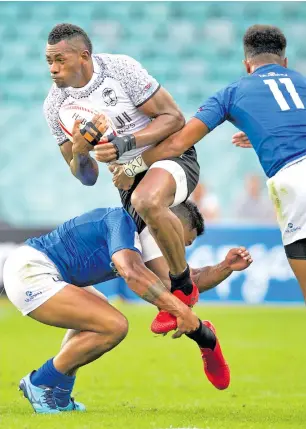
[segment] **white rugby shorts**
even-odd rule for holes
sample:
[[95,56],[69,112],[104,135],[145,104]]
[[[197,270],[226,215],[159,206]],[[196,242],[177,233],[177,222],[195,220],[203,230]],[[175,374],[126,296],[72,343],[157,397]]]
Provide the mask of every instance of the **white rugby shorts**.
[[[10,300],[24,316],[40,306],[49,299],[66,286],[67,284],[62,278],[55,264],[43,253],[30,246],[23,245],[12,251],[5,262],[3,270],[3,277],[4,287],[7,295]],[[103,299],[108,300],[105,296],[92,286],[84,287],[87,291],[96,295]]]
[[274,205],[277,214],[277,218],[282,235],[283,244],[287,245],[299,240],[306,238],[306,157],[303,157],[285,166],[272,177],[266,181],[270,197]]
[[183,168],[177,162],[170,160],[161,160],[153,163],[149,169],[158,168],[164,169],[170,173],[173,177],[176,183],[176,191],[174,201],[170,207],[174,207],[178,205],[187,199],[188,195],[188,190],[187,179],[186,174]]

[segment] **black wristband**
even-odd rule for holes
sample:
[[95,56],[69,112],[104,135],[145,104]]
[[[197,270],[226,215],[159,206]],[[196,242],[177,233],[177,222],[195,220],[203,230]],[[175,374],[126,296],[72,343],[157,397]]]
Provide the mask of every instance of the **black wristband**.
[[115,147],[117,154],[117,159],[121,157],[123,153],[124,153],[131,150],[136,148],[136,139],[134,135],[130,134],[131,135],[120,136],[114,138],[111,142]]

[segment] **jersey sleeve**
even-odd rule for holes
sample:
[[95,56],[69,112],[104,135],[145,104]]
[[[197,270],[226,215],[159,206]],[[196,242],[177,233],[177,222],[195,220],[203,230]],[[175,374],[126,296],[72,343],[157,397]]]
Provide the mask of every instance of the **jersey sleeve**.
[[56,88],[52,87],[44,103],[43,108],[43,112],[49,128],[53,137],[57,140],[58,145],[62,145],[67,139],[67,138],[61,129],[59,123],[58,118],[58,114],[59,108],[61,104],[61,97],[57,93]]
[[141,64],[131,57],[124,55],[114,55],[108,63],[107,66],[111,73],[119,82],[135,106],[139,107],[147,101],[157,92],[160,87],[160,85],[148,72]]
[[141,246],[135,222],[133,220],[129,214],[123,209],[114,209],[107,214],[104,218],[105,237],[108,247],[109,255],[111,259],[113,254],[121,250],[125,249],[129,249],[137,252],[141,254]]
[[233,103],[234,96],[236,85],[237,84],[233,84],[219,91],[205,101],[203,105],[200,107],[194,117],[202,121],[209,129],[211,131],[226,120],[230,114],[230,109]]

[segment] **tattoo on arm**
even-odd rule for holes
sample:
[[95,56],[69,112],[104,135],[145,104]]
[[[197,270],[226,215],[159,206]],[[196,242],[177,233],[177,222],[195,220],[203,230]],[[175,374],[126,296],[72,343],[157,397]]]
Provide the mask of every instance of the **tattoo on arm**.
[[157,300],[161,297],[162,293],[163,294],[168,291],[159,279],[156,283],[149,285],[147,289],[144,293],[140,295],[143,299],[153,304],[155,304]]

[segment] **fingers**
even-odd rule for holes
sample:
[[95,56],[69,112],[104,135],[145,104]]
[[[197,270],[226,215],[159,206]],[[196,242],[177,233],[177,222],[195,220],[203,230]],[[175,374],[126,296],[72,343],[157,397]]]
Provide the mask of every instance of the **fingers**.
[[175,339],[179,338],[184,334],[179,330],[177,330],[172,336],[173,339]]
[[248,262],[251,261],[252,263],[252,258],[249,252],[245,247],[241,246],[242,247],[231,249],[231,250],[238,255],[243,259]]
[[101,133],[104,134],[108,127],[108,125],[106,117],[102,114],[97,114],[92,118],[92,122]]
[[252,259],[250,254],[248,250],[244,247],[240,247],[238,250],[238,253],[241,258],[248,262],[252,262]]
[[116,188],[127,191],[130,190],[133,184],[134,183],[122,183],[118,177],[114,176],[112,180]]
[[232,136],[232,144],[233,144],[237,147],[248,148],[252,148],[252,146],[246,134],[242,132],[238,132]]
[[80,120],[75,120],[72,131],[72,136],[73,136],[78,133],[80,133],[80,125],[82,121]]
[[111,173],[115,173],[113,172],[116,171],[116,165],[114,164],[110,164],[108,167],[108,168]]
[[247,148],[252,148],[254,147],[250,144],[252,143],[247,143],[243,144],[242,143],[238,144],[235,144],[236,147]]
[[108,143],[101,145],[102,144],[97,145],[94,147],[95,159],[100,162],[108,162],[115,161],[117,158],[117,152],[114,145],[110,143]]

